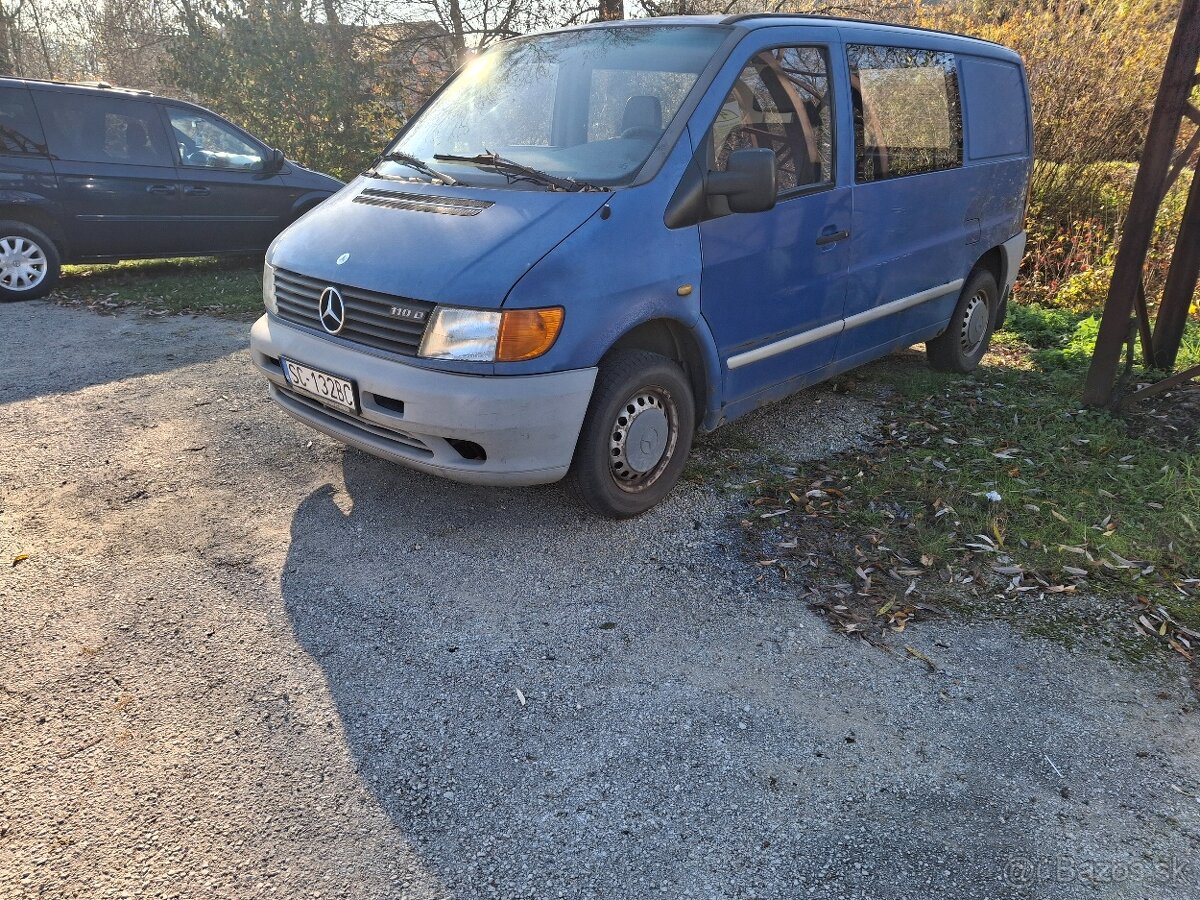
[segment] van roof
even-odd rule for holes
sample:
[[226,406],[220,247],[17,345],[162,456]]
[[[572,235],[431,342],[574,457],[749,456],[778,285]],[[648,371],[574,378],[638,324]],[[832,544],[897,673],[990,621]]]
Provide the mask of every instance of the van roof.
[[694,15],[653,17],[590,23],[566,30],[633,26],[653,24],[671,25],[730,26],[750,30],[787,25],[842,26],[849,32],[860,29],[880,34],[901,35],[919,35],[944,39],[957,45],[971,45],[974,51],[987,56],[1017,59],[1016,53],[1003,45],[985,39],[930,28],[895,24],[866,19],[825,15],[760,12],[730,15]]

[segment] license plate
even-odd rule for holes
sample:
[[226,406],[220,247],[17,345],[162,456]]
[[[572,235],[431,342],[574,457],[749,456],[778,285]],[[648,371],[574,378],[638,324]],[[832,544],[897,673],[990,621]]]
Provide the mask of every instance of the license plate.
[[357,413],[358,405],[354,383],[347,379],[285,359],[280,360],[287,379],[293,389],[317,399],[333,407]]

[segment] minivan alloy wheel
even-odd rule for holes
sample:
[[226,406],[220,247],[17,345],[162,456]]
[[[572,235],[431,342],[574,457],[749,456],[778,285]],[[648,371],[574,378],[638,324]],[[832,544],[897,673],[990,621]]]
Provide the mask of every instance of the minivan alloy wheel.
[[0,239],[0,286],[11,291],[24,291],[31,290],[39,286],[45,278],[48,268],[48,263],[45,252],[39,245],[23,236],[7,236]]
[[678,414],[671,396],[658,387],[648,387],[640,390],[630,397],[618,413],[609,439],[610,470],[615,482],[622,490],[636,492],[644,489],[654,482],[668,465],[673,455],[678,433]]

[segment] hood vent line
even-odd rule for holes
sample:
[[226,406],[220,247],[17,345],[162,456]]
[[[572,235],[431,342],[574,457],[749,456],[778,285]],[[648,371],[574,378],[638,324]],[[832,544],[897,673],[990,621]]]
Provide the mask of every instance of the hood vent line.
[[372,206],[460,216],[474,216],[495,204],[489,201],[482,201],[465,198],[431,196],[373,188],[366,188],[353,198],[353,202]]

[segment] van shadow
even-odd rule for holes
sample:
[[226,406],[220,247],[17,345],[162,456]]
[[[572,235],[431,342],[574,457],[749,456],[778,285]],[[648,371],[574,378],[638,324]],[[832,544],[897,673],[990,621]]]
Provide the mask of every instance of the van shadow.
[[[680,806],[673,786],[692,777],[686,760],[696,753],[676,701],[691,691],[707,692],[708,674],[696,670],[697,685],[670,687],[679,675],[658,675],[679,663],[674,654],[645,651],[679,628],[694,636],[710,613],[683,613],[683,595],[711,577],[670,554],[701,533],[688,511],[692,503],[666,504],[631,523],[610,523],[582,513],[559,488],[492,490],[442,482],[347,449],[343,466],[344,486],[326,485],[306,498],[296,512],[282,583],[283,598],[299,642],[322,667],[359,775],[432,872],[456,896],[529,896],[558,896],[558,884],[583,883],[578,895],[631,896],[629,877],[642,866],[625,860],[641,836],[664,829],[667,804]],[[674,776],[659,773],[666,766],[681,768]]]
[[0,355],[0,404],[14,403],[44,395],[65,393],[148,374],[156,374],[220,358],[246,346],[248,326],[244,323],[197,317],[166,317],[150,320],[138,311],[124,311],[111,316],[57,305],[46,300],[0,304],[0,328],[5,336],[5,350]]
[[[887,699],[852,687],[863,675],[861,656],[827,646],[802,603],[786,603],[756,582],[759,569],[744,563],[718,501],[685,485],[667,502],[632,522],[614,523],[583,514],[556,488],[496,490],[452,484],[346,450],[341,481],[311,492],[296,511],[280,589],[297,641],[322,668],[356,773],[432,874],[456,897],[645,896],[662,889],[670,896],[784,896],[800,871],[814,878],[830,863],[829,836],[870,816],[899,820],[914,809],[890,809],[872,792],[859,807],[843,802],[856,761],[846,731],[857,731],[860,746],[889,714]],[[835,869],[851,873],[841,888],[853,886],[872,849],[840,848]],[[945,880],[966,890],[989,876],[973,865]],[[966,828],[976,813],[969,797],[942,814]],[[837,684],[836,699],[820,700],[817,690]]]

